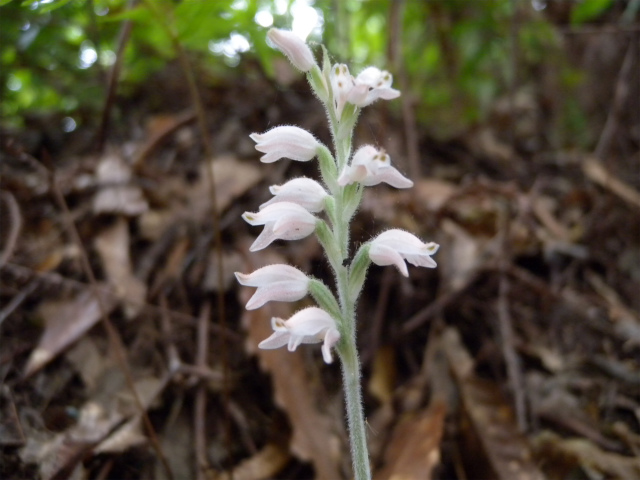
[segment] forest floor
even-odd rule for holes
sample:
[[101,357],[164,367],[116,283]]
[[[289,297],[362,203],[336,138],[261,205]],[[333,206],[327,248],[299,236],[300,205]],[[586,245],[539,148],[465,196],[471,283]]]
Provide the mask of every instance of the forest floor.
[[[189,96],[173,65],[113,120],[104,149],[95,151],[95,129],[68,134],[45,128],[3,133],[1,162],[0,353],[0,474],[1,478],[91,479],[345,479],[351,477],[339,365],[324,365],[318,347],[261,351],[255,346],[270,334],[270,317],[287,317],[310,300],[243,310],[252,289],[237,286],[234,275],[271,263],[288,263],[333,284],[316,239],[278,243],[250,255],[248,247],[258,232],[239,217],[268,199],[268,186],[298,175],[317,176],[313,162],[262,164],[248,135],[281,124],[300,124],[328,144],[324,114],[302,80],[283,88],[257,74],[202,90],[212,158],[207,157],[196,112],[180,102]],[[352,227],[354,245],[387,228],[403,228],[440,245],[436,269],[411,269],[407,279],[391,267],[372,267],[358,308],[358,329],[370,450],[375,479],[638,479],[640,472],[640,109],[631,96],[638,88],[638,55],[632,44],[627,51],[636,67],[624,74],[625,51],[617,57],[597,148],[593,151],[545,149],[535,128],[522,137],[517,124],[542,108],[535,97],[513,101],[507,113],[443,140],[378,104],[364,111],[355,142],[384,145],[395,164],[416,182],[413,189],[369,188]],[[406,132],[413,131],[420,163],[405,162]]]

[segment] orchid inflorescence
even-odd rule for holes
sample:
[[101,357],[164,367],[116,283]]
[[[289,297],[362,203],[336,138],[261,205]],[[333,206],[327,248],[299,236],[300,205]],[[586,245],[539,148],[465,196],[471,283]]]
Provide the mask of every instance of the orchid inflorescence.
[[357,480],[370,478],[359,383],[360,370],[356,347],[355,307],[371,262],[381,266],[394,265],[404,276],[408,276],[407,262],[417,266],[435,268],[437,263],[431,258],[439,246],[432,242],[425,243],[411,233],[398,229],[387,230],[360,246],[353,257],[349,257],[349,224],[361,201],[364,187],[385,183],[396,188],[411,188],[413,183],[392,166],[389,155],[383,150],[371,145],[363,145],[351,156],[353,131],[360,110],[379,99],[391,100],[400,96],[400,92],[392,88],[392,75],[375,67],[367,67],[354,78],[345,64],[331,64],[324,46],[322,68],[317,64],[309,46],[290,31],[271,29],[267,35],[270,41],[285,54],[296,68],[306,73],[313,91],[326,109],[333,140],[334,154],[308,131],[295,126],[278,126],[264,133],[251,135],[264,163],[271,163],[284,158],[304,162],[317,158],[323,183],[304,177],[295,178],[283,184],[270,187],[273,198],[261,205],[258,212],[244,212],[243,219],[252,225],[264,225],[263,230],[250,247],[251,251],[262,250],[276,240],[298,240],[315,233],[324,249],[335,276],[337,298],[323,282],[285,264],[268,265],[249,274],[235,273],[240,284],[258,288],[245,307],[250,310],[258,308],[270,301],[296,302],[310,293],[320,307],[305,307],[286,320],[274,317],[271,322],[274,333],[258,345],[263,349],[273,349],[287,345],[292,352],[302,343],[323,343],[322,353],[325,363],[333,362],[332,348],[338,352],[342,366],[355,474]]

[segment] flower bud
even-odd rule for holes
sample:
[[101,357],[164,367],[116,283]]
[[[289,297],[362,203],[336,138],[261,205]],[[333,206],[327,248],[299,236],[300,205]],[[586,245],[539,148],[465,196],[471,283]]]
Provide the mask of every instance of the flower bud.
[[312,52],[305,42],[291,31],[272,28],[266,35],[275,45],[278,49],[284,53],[295,67],[303,72],[309,72],[316,63]]

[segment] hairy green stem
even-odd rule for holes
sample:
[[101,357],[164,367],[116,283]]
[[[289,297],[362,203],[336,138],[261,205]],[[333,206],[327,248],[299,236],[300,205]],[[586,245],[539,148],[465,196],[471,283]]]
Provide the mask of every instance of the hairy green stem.
[[[342,264],[332,264],[336,277],[336,283],[343,322],[341,328],[341,341],[337,348],[341,360],[346,408],[354,475],[355,480],[370,480],[371,476],[362,401],[360,374],[360,365],[358,356],[356,339],[355,304],[356,297],[350,290],[349,274],[350,270]],[[342,255],[342,262],[349,257],[349,218],[344,218],[344,210],[349,207],[349,199],[345,197],[345,187],[339,187],[335,195],[335,214],[336,220],[333,225],[333,233]],[[351,151],[351,143],[354,123],[350,121],[346,131],[339,121],[334,121],[335,115],[333,105],[328,107],[337,165],[339,174],[347,164]],[[352,119],[355,112],[350,112]]]

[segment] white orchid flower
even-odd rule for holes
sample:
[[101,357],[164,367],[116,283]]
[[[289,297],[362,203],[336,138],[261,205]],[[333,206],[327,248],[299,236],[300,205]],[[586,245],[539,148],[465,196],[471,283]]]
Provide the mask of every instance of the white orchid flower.
[[267,34],[267,36],[275,46],[287,56],[290,61],[295,67],[303,72],[307,72],[312,69],[316,62],[312,52],[308,45],[299,37],[291,31],[272,28]]
[[356,182],[362,183],[365,186],[373,186],[382,183],[386,183],[396,188],[409,188],[413,186],[413,182],[404,176],[395,168],[391,166],[390,157],[383,149],[379,150],[370,145],[365,145],[358,149],[352,159],[351,164],[346,166],[338,179],[338,184],[342,186]]
[[263,267],[256,270],[250,274],[245,274],[238,272],[234,272],[239,283],[245,286],[257,287],[257,289],[246,305],[246,310],[253,310],[259,308],[270,301],[276,301],[293,302],[302,299],[308,292],[309,278],[302,272],[294,267],[284,264],[276,264]]
[[274,185],[269,188],[274,197],[260,206],[261,209],[273,204],[284,201],[298,204],[310,212],[316,213],[324,210],[324,200],[328,195],[324,188],[317,182],[311,179],[304,177],[299,177],[291,180],[282,185]]
[[308,236],[314,232],[317,220],[318,219],[301,206],[291,202],[279,202],[268,206],[256,213],[246,212],[242,215],[243,219],[252,225],[264,225],[264,229],[251,246],[250,251],[254,252],[262,249],[266,247],[276,240],[298,240]]
[[410,233],[399,229],[393,229],[383,232],[370,242],[369,256],[372,262],[380,266],[395,265],[404,276],[408,276],[408,270],[404,260],[414,265],[430,268],[435,268],[438,264],[430,257],[437,252],[439,245],[433,242],[425,243]]
[[275,317],[271,321],[274,332],[270,337],[260,342],[259,348],[266,349],[275,349],[287,345],[289,351],[294,351],[301,343],[318,343],[323,342],[322,353],[325,363],[329,364],[333,362],[331,348],[335,346],[340,339],[340,335],[335,320],[325,311],[317,307],[308,307],[298,312],[287,320]]
[[278,126],[262,134],[252,133],[250,136],[256,143],[255,149],[265,154],[259,159],[264,163],[271,163],[284,158],[288,158],[298,161],[309,161],[315,157],[320,144],[311,133],[301,128],[293,126]]
[[387,100],[395,99],[400,96],[400,91],[391,88],[393,77],[388,71],[382,71],[375,67],[366,67],[354,80],[354,87],[350,90],[347,100],[359,107],[364,107],[371,104],[380,98]]

